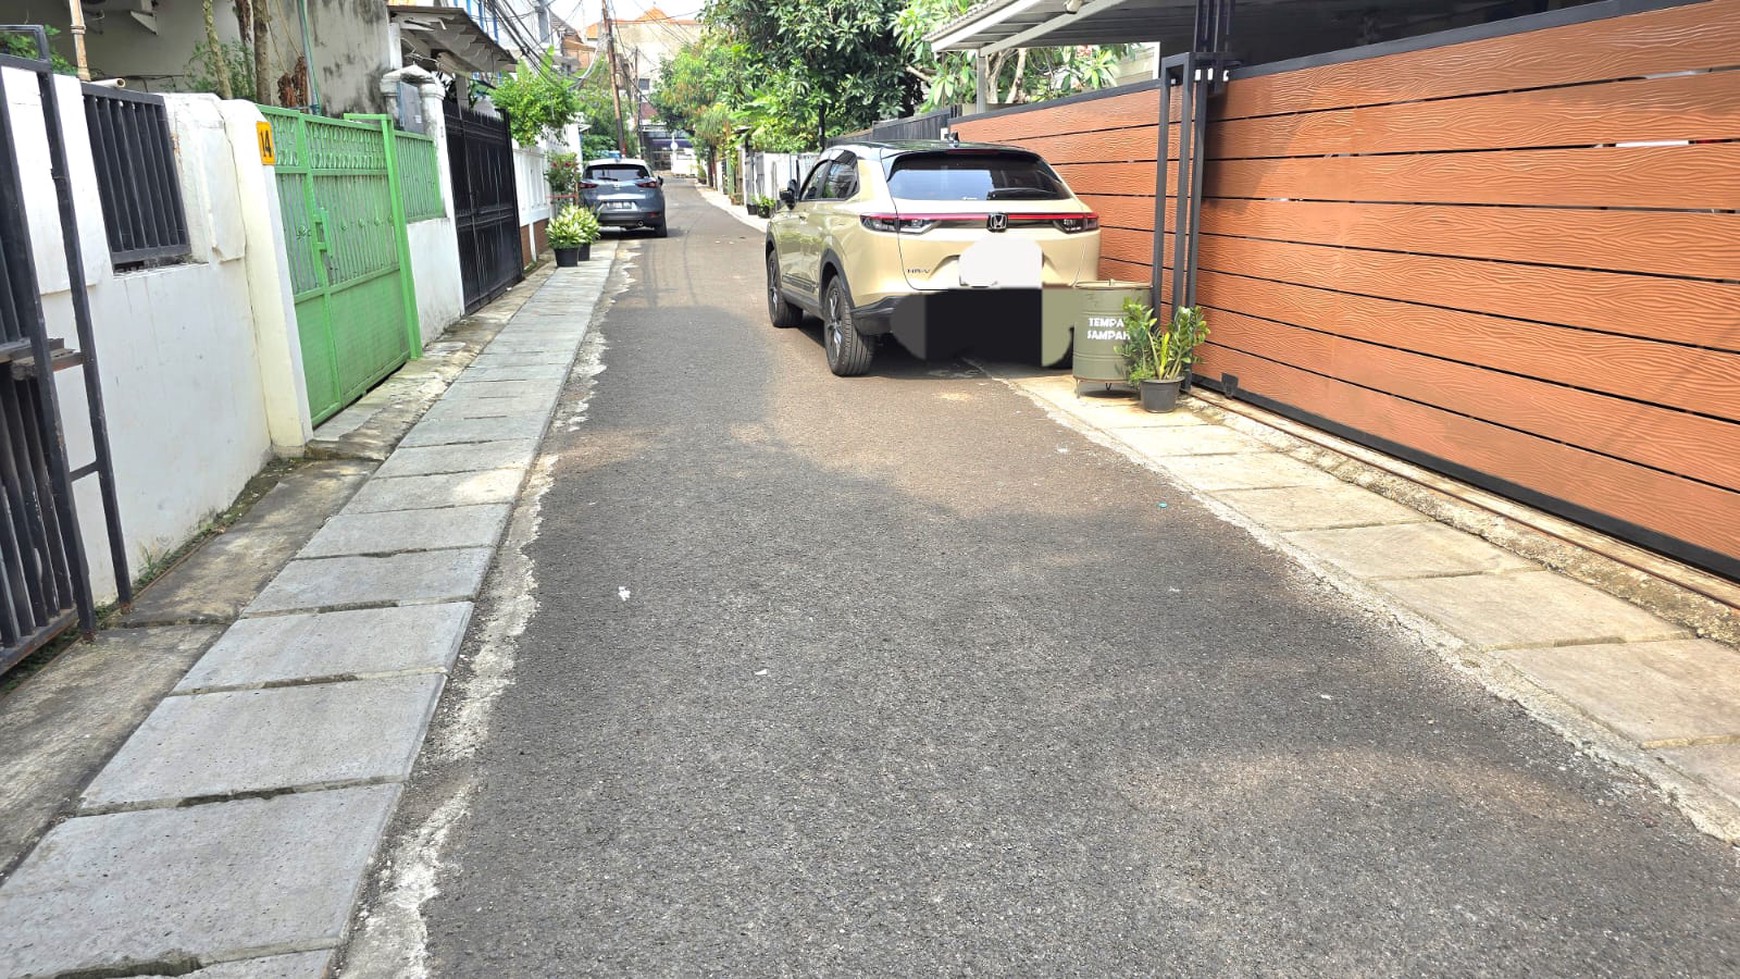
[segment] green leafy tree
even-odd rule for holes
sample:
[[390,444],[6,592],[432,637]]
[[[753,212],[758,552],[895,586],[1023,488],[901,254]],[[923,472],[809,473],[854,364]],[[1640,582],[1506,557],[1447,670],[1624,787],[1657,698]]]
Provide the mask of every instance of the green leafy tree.
[[708,0],[701,17],[740,49],[751,66],[755,100],[762,100],[764,117],[804,118],[813,110],[815,137],[800,148],[815,148],[828,134],[864,128],[882,118],[903,115],[920,100],[919,79],[906,69],[907,55],[894,31],[895,18],[908,0]]
[[[1115,81],[1117,64],[1131,49],[1125,45],[1006,50],[990,56],[985,69],[993,91],[986,93],[987,103],[1010,104],[1038,101],[1109,86]],[[975,101],[977,94],[976,65],[966,52],[934,53],[925,37],[937,28],[961,16],[974,5],[974,0],[910,0],[896,15],[893,30],[901,46],[908,73],[924,83],[923,109]]]
[[192,91],[222,93],[226,77],[231,93],[231,97],[257,101],[254,68],[255,63],[252,50],[240,42],[220,42],[216,49],[203,41],[194,48],[193,54],[185,68],[186,85]]
[[536,63],[521,61],[515,72],[499,81],[488,93],[490,99],[508,118],[510,132],[521,146],[534,146],[542,137],[558,135],[569,125],[579,120],[586,112],[587,106],[574,79],[558,72],[554,67],[554,51],[545,51]]
[[753,69],[745,52],[720,33],[709,31],[696,43],[683,47],[662,64],[658,82],[648,97],[663,123],[688,133],[709,173],[715,163],[736,140],[735,129],[748,114],[741,108],[753,98],[745,88]]

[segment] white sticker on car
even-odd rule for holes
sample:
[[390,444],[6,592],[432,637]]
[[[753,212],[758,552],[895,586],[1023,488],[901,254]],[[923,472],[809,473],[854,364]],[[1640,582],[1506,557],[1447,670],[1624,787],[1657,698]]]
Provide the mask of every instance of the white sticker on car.
[[1038,288],[1042,285],[1043,251],[1038,243],[1029,239],[994,233],[971,245],[963,251],[957,263],[960,285],[969,288],[999,287],[1004,288]]

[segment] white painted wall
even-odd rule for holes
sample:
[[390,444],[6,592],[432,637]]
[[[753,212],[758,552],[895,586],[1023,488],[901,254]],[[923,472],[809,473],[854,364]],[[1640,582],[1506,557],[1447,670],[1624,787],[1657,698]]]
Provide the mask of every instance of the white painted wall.
[[551,217],[551,205],[549,188],[545,173],[548,166],[546,155],[542,147],[524,148],[516,144],[513,149],[516,172],[516,187],[519,209],[519,224],[523,227]]
[[[289,297],[286,290],[260,290],[250,278],[250,265],[281,266],[281,245],[250,263],[253,242],[238,183],[237,155],[217,99],[205,95],[171,99],[170,114],[194,252],[187,264],[115,275],[110,263],[79,86],[70,77],[57,80],[93,326],[127,552],[133,573],[184,543],[211,517],[225,508],[274,451],[262,365],[271,365],[257,338],[254,295]],[[15,132],[37,270],[50,333],[78,346],[40,102],[34,75],[4,68],[9,111]],[[79,522],[99,602],[111,599],[115,592],[96,478],[88,477],[76,486]],[[86,372],[75,368],[57,376],[70,465],[75,468],[94,460],[83,382]],[[277,316],[287,317],[293,343],[294,312],[279,306]],[[254,149],[251,126],[245,144]]]
[[[267,422],[276,454],[297,455],[312,436],[312,422],[294,306],[292,281],[283,236],[283,224],[275,167],[261,163],[257,148],[257,126],[265,119],[254,104],[235,100],[218,103],[230,147],[246,250],[250,300]],[[210,98],[201,96],[171,97],[171,103],[178,108],[182,101]]]
[[454,222],[450,217],[410,223],[407,228],[422,340],[425,346],[433,342],[464,314],[464,298]]
[[443,90],[438,82],[424,81],[417,86],[429,137],[434,141],[445,217],[410,223],[407,229],[422,341],[427,346],[464,315],[463,285],[454,218],[454,201],[444,114],[442,108]]
[[801,184],[820,157],[820,153],[808,153],[798,154],[757,152],[749,155],[746,170],[746,180],[749,196],[764,196],[777,199],[780,192],[786,188],[790,180],[796,180]]

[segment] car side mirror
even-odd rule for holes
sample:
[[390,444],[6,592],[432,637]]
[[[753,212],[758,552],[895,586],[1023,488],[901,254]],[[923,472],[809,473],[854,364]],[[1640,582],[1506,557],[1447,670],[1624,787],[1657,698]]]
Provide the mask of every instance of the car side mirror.
[[795,194],[792,189],[788,188],[781,191],[779,197],[782,204],[789,209],[795,207]]

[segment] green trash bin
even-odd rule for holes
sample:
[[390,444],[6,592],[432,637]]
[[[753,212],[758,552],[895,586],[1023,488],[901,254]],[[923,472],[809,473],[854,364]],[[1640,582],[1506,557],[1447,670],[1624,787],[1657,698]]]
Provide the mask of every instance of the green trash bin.
[[1127,370],[1119,349],[1127,339],[1123,321],[1123,304],[1130,297],[1146,305],[1152,305],[1150,285],[1145,282],[1121,280],[1079,282],[1069,291],[1073,297],[1066,317],[1073,337],[1072,373],[1075,377],[1077,394],[1092,391],[1133,391],[1127,380]]

